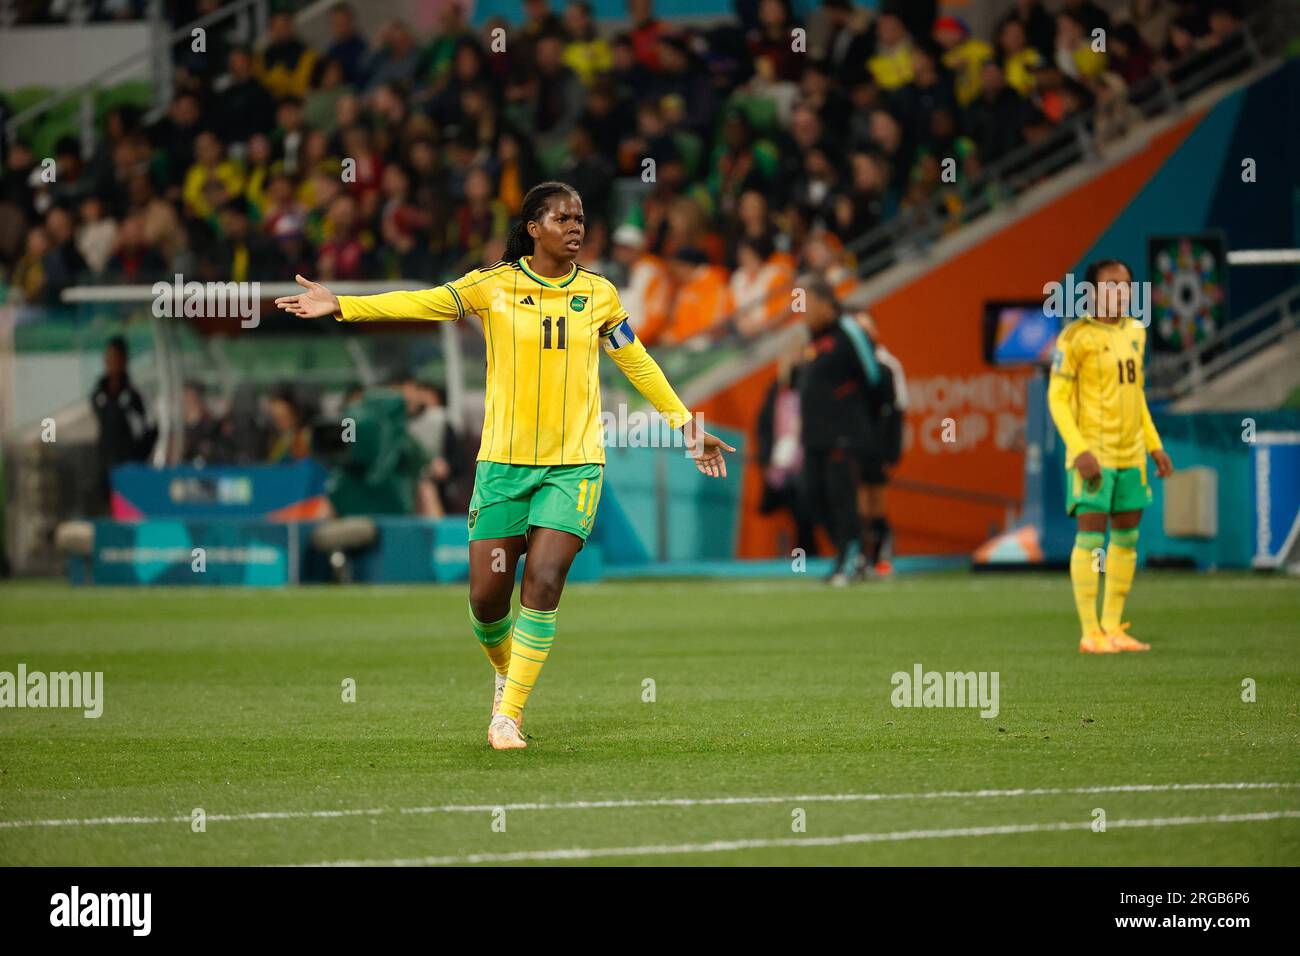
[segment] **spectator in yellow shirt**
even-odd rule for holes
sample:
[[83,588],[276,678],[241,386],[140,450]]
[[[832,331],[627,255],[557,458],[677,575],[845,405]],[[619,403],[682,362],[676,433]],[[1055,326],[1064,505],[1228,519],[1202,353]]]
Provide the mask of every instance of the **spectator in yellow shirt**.
[[586,0],[570,0],[564,12],[563,22],[566,41],[562,59],[565,65],[575,72],[584,86],[589,86],[601,75],[609,72],[612,68],[612,55],[610,47],[606,40],[597,34],[591,6]]
[[949,15],[937,17],[933,30],[933,38],[943,50],[942,64],[955,75],[955,92],[959,103],[963,108],[975,100],[981,92],[982,65],[993,58],[993,47],[983,40],[971,36],[969,28],[962,19]]
[[895,91],[913,80],[912,58],[912,40],[898,15],[886,13],[880,17],[877,27],[877,53],[868,60],[867,67],[875,81],[884,91]]
[[999,33],[999,53],[1006,82],[1009,86],[1022,96],[1028,96],[1035,86],[1034,70],[1043,64],[1043,58],[1036,48],[1029,45],[1024,25],[1021,21],[1009,18],[1003,23]]
[[214,180],[224,187],[225,198],[236,198],[244,192],[244,172],[239,164],[223,157],[223,146],[211,131],[205,131],[196,136],[194,149],[195,161],[185,175],[182,191],[185,206],[195,217],[208,218],[216,211],[208,197],[207,185]]
[[278,12],[269,19],[269,45],[255,57],[255,72],[259,80],[277,100],[289,96],[303,98],[307,94],[317,57],[316,53],[297,37],[292,13]]
[[1095,49],[1093,38],[1087,34],[1084,23],[1078,15],[1069,11],[1062,11],[1057,18],[1056,64],[1064,76],[1084,83],[1099,78],[1107,68],[1107,55]]

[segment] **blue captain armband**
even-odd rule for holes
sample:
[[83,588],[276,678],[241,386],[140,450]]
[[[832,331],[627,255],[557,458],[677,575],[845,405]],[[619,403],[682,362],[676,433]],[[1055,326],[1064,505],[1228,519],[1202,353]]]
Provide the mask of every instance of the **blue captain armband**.
[[632,343],[636,338],[628,320],[625,319],[612,329],[601,336],[603,348],[607,351],[612,352]]

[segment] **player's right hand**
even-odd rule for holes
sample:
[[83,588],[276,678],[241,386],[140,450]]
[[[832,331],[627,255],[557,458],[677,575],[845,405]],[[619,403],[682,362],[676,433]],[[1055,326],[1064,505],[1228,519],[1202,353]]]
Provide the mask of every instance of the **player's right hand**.
[[1157,476],[1162,479],[1166,478],[1174,472],[1174,466],[1169,456],[1163,449],[1155,449],[1151,454],[1157,466]]
[[337,297],[325,287],[300,275],[295,275],[295,279],[307,292],[278,298],[274,302],[276,307],[303,318],[316,318],[335,315],[340,311],[340,305]]
[[1081,477],[1086,481],[1091,482],[1097,479],[1101,473],[1101,468],[1097,459],[1090,451],[1084,451],[1075,459],[1074,466]]

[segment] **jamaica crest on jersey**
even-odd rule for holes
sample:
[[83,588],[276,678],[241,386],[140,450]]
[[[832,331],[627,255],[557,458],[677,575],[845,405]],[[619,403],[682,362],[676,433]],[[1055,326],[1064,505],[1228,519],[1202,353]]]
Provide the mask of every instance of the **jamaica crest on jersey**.
[[570,309],[575,312],[580,312],[584,311],[587,303],[588,296],[584,295],[573,295],[570,300]]

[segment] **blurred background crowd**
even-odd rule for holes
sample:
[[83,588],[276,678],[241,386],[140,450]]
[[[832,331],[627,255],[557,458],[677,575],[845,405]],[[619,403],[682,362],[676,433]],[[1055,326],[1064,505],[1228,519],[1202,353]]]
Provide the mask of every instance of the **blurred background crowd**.
[[[874,226],[940,198],[955,217],[981,167],[1044,137],[1096,103],[1115,105],[1102,119],[1124,129],[1125,89],[1200,52],[1220,59],[1243,15],[1232,0],[1134,0],[1113,16],[1091,0],[1068,0],[1053,14],[1038,0],[1008,0],[1006,14],[986,36],[926,0],[885,3],[878,16],[845,0],[825,0],[797,21],[787,0],[737,0],[734,20],[695,30],[657,20],[652,0],[628,0],[628,19],[617,32],[598,29],[588,3],[527,0],[524,23],[489,22],[472,31],[457,5],[447,5],[437,31],[423,36],[397,20],[366,36],[351,5],[340,2],[329,14],[330,42],[316,49],[299,38],[291,12],[273,13],[265,41],[254,49],[231,44],[215,29],[199,52],[186,42],[176,48],[176,94],[166,115],[149,124],[129,106],[111,111],[94,156],[85,159],[71,137],[57,144],[52,183],[41,158],[20,139],[6,147],[0,191],[0,276],[22,300],[52,305],[73,282],[146,283],[178,273],[202,280],[282,280],[298,271],[321,280],[416,278],[440,281],[498,257],[525,190],[541,178],[563,178],[581,190],[590,227],[583,263],[617,281],[645,342],[674,344],[726,332],[755,336],[788,318],[787,288],[800,267],[824,273],[845,293]],[[66,16],[67,3],[16,4],[19,19]],[[177,24],[221,6],[206,0],[168,5]],[[92,17],[138,16],[140,3],[90,3]],[[1105,53],[1095,50],[1096,29],[1105,30]]]
[[[523,21],[490,19],[472,28],[461,5],[443,4],[436,29],[418,32],[400,19],[364,31],[359,7],[338,2],[328,12],[328,41],[308,44],[298,33],[294,5],[276,6],[256,43],[242,45],[224,25],[174,45],[174,94],[161,116],[125,105],[108,110],[92,154],[67,136],[45,157],[21,136],[0,140],[0,290],[12,301],[52,308],[73,284],[149,284],[178,274],[201,281],[287,281],[297,272],[327,283],[400,279],[434,285],[499,258],[526,190],[542,179],[564,179],[583,195],[588,231],[581,263],[615,281],[639,337],[649,345],[705,349],[720,339],[759,340],[796,321],[789,294],[797,276],[822,278],[837,302],[852,298],[866,259],[890,244],[882,225],[936,215],[953,229],[987,183],[980,172],[1013,159],[1034,179],[1059,171],[1034,164],[1034,146],[1072,138],[1073,124],[1086,122],[1094,144],[1121,135],[1143,116],[1134,88],[1151,80],[1238,69],[1244,7],[1234,0],[1005,1],[979,31],[935,0],[887,0],[866,6],[846,0],[735,0],[732,16],[703,23],[657,19],[653,0],[627,0],[625,20],[597,22],[585,0],[522,0]],[[193,381],[183,388],[184,427],[164,456],[172,463],[285,463],[320,454],[311,425],[357,398],[287,384],[242,405]],[[385,383],[405,404],[409,437],[421,454],[416,510],[430,516],[465,508],[474,449],[470,422],[451,420],[440,384],[387,370]],[[765,509],[792,510],[805,543],[813,517],[789,478],[803,467],[796,400],[814,362],[798,352],[786,356],[757,423]],[[102,468],[149,458],[156,441],[149,404],[130,381],[125,341],[113,340],[94,397]],[[878,431],[890,435],[874,485],[897,461],[906,381],[865,314],[858,316],[885,371],[885,386],[868,379]],[[10,3],[18,23],[127,19],[144,14],[143,2],[104,0],[90,3]],[[174,27],[220,10],[220,0],[166,4]]]

